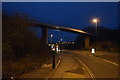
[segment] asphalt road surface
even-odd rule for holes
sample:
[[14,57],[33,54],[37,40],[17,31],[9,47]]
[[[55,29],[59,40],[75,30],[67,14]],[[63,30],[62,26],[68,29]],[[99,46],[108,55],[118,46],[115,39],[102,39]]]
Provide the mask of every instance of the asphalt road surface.
[[79,52],[81,51],[75,51],[67,50],[62,52],[64,53],[62,54],[66,53],[64,54],[72,55],[76,57],[84,63],[89,69],[95,77],[96,78],[118,78],[119,74],[118,76],[118,68],[119,66],[109,63],[108,62],[94,56],[90,55],[88,55],[88,54],[84,52],[84,53]]

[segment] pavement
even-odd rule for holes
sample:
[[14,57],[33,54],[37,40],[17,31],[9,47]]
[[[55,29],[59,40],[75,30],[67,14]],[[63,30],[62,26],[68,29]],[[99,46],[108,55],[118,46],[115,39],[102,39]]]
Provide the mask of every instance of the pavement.
[[61,56],[61,59],[60,64],[55,68],[57,69],[52,69],[51,64],[45,65],[44,65],[37,70],[27,73],[23,74],[25,75],[20,76],[21,79],[30,78],[28,79],[33,78],[44,78],[45,80],[49,79],[48,80],[52,78],[53,79],[57,79],[55,78],[59,79],[74,78],[90,78],[89,74],[87,72],[84,68],[82,64],[78,61],[71,55],[69,55],[65,52],[61,52],[57,53]]
[[62,52],[58,54],[62,57],[61,63],[58,68],[53,71],[47,78],[64,78],[62,79],[67,78],[85,78],[88,76],[85,75],[85,71],[83,66],[80,64],[82,63],[80,63],[74,59],[72,55],[66,54],[66,52]]
[[57,69],[52,69],[51,64],[47,64],[47,67],[43,67],[39,69],[29,73],[27,73],[21,76],[21,78],[45,78],[43,79],[48,80],[52,78],[53,79],[57,79],[55,78],[63,80],[66,79],[82,79],[86,80],[84,79],[89,79],[91,78],[93,80],[101,78],[105,78],[104,79],[108,78],[112,80],[112,79],[114,80],[118,80],[117,78],[119,77],[118,73],[118,69],[119,65],[116,65],[106,61],[100,58],[98,58],[89,54],[88,51],[77,51],[69,50],[65,50],[57,54],[61,56],[61,57],[60,61],[57,62],[61,63],[55,68]]

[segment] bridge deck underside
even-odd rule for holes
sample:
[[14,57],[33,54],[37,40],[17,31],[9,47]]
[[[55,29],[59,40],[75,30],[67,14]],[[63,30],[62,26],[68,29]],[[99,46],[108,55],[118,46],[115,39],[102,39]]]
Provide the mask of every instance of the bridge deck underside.
[[49,24],[37,23],[32,23],[30,24],[34,27],[38,27],[41,28],[45,27],[49,29],[59,30],[62,31],[74,33],[81,34],[89,35],[89,33],[85,32],[85,31],[71,28],[69,28],[58,26],[53,25]]

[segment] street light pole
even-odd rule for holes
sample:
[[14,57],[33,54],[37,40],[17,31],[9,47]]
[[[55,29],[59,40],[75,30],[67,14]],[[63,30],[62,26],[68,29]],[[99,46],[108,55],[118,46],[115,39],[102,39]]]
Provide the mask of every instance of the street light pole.
[[96,29],[96,42],[97,40],[97,33],[98,21],[95,23]]
[[97,45],[97,30],[98,24],[98,20],[99,19],[95,18],[93,19],[93,23],[95,23],[96,33],[96,47]]
[[[52,68],[55,69],[55,53],[53,53],[52,56],[53,57],[52,60]],[[52,40],[53,35],[51,33],[50,37],[51,39],[51,43],[53,43]]]
[[53,35],[51,33],[50,38],[51,38],[51,42],[52,44],[52,39]]

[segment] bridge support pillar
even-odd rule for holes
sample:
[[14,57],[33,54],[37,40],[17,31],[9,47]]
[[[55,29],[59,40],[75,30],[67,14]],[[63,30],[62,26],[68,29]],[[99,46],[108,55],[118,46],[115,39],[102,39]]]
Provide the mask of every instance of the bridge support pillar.
[[46,28],[45,25],[42,29],[42,42],[47,45],[48,43],[48,28]]
[[85,49],[89,49],[90,43],[90,37],[89,36],[85,36]]

